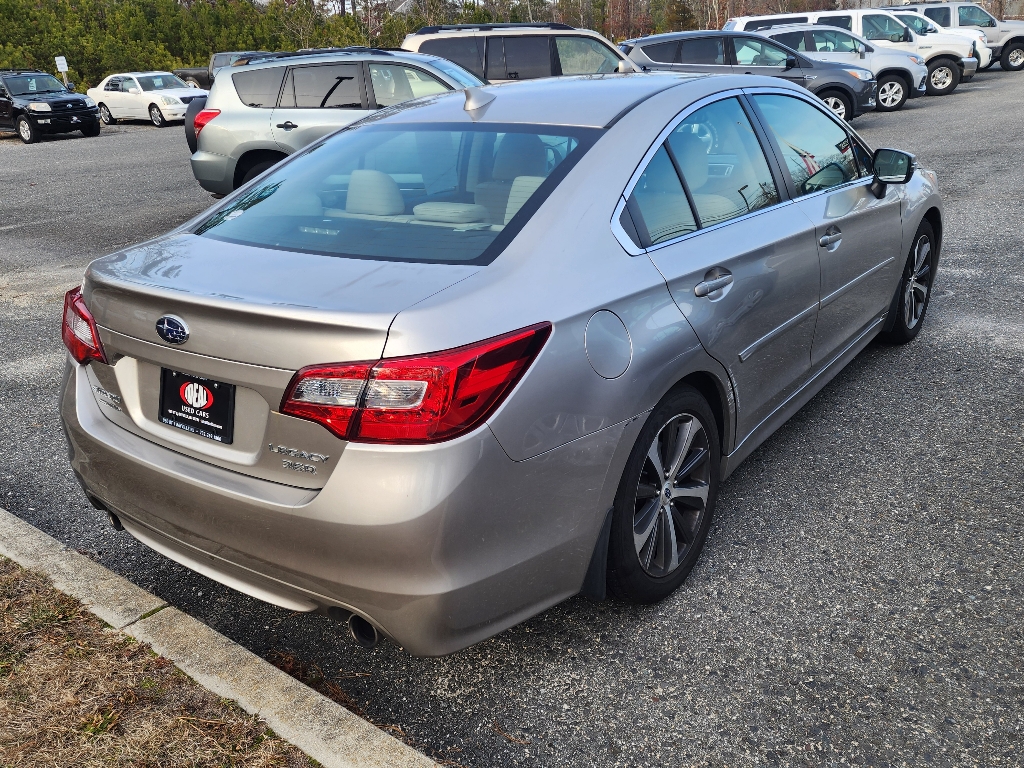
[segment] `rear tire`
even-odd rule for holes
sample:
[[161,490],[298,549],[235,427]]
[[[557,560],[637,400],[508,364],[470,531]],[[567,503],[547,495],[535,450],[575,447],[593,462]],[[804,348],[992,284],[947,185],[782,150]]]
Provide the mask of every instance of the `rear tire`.
[[186,84],[190,84],[197,88],[201,88],[200,82],[193,77],[189,77],[185,79]]
[[1000,66],[1005,71],[1019,71],[1024,68],[1024,43],[1020,42],[1015,42],[1008,45],[1002,52],[1000,58]]
[[959,67],[952,59],[940,58],[929,63],[928,67],[927,88],[928,95],[935,96],[944,96],[952,93],[960,83],[961,75]]
[[116,124],[117,120],[112,115],[107,105],[101,103],[99,106],[100,117],[103,123],[108,126]]
[[900,110],[905,104],[909,94],[909,86],[905,79],[896,74],[885,74],[878,81],[878,91],[876,101],[876,110],[883,112],[892,112]]
[[280,161],[264,161],[256,164],[246,171],[239,185],[242,186],[263,173],[275,165]]
[[25,115],[20,115],[16,121],[16,129],[20,139],[26,144],[30,144],[38,142],[39,138],[39,133],[37,129]]
[[849,98],[843,92],[832,90],[827,90],[818,94],[819,97],[837,117],[848,121],[853,118],[853,107]]
[[896,306],[896,314],[892,328],[882,334],[883,339],[894,344],[906,344],[915,338],[921,329],[932,292],[932,287],[937,266],[938,248],[933,228],[926,219],[920,225],[913,242],[898,289],[898,300]]
[[710,528],[719,484],[721,453],[715,417],[705,398],[690,386],[681,386],[667,395],[653,410],[638,437],[627,463],[615,498],[609,544],[608,586],[612,594],[626,601],[646,604],[662,600],[680,586],[697,562]]

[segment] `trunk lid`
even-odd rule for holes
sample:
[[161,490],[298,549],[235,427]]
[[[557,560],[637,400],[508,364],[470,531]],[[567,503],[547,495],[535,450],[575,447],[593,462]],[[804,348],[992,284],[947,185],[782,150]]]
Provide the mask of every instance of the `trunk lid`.
[[[117,425],[174,450],[214,464],[269,480],[310,488],[323,487],[344,444],[319,425],[278,413],[285,389],[295,370],[311,364],[379,359],[394,315],[478,271],[481,267],[364,260],[273,250],[178,234],[97,260],[87,270],[82,294],[96,321],[110,365],[90,364],[87,375],[102,412]],[[165,380],[162,368],[230,386],[234,404],[231,442],[221,442],[166,424],[160,402]],[[171,314],[186,324],[189,338],[182,344],[167,343],[157,332],[157,321]]]

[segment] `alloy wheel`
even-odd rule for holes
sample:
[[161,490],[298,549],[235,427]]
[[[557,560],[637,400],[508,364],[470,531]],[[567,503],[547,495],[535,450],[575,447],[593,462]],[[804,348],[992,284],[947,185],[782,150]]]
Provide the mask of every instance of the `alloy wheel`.
[[947,66],[941,66],[934,69],[930,76],[930,80],[933,87],[938,90],[942,90],[946,88],[951,84],[953,77],[952,70]]
[[164,121],[162,113],[159,108],[154,105],[149,110],[151,120],[153,124],[157,127],[161,127]]
[[109,125],[113,124],[113,118],[108,108],[104,103],[100,107],[100,116],[103,123]]
[[26,143],[30,143],[33,137],[32,132],[32,128],[26,119],[18,122],[18,132],[21,139]]
[[842,119],[846,119],[846,106],[842,99],[835,97],[827,96],[829,97],[824,97],[823,101],[828,108],[838,117]]
[[915,244],[914,249],[914,262],[911,273],[904,289],[904,320],[907,330],[912,329],[917,325],[924,313],[930,289],[931,276],[931,240],[927,234],[921,234]]
[[878,101],[887,108],[891,108],[899,104],[903,98],[904,94],[904,88],[899,82],[893,81],[887,81],[878,89]]
[[634,547],[641,567],[649,575],[656,578],[667,576],[678,568],[695,542],[707,509],[711,466],[708,436],[701,421],[694,414],[682,413],[669,420],[659,431],[647,451],[634,499],[633,532]]
[[1008,56],[1008,61],[1011,66],[1015,68],[1021,67],[1024,63],[1024,49],[1017,48],[1011,51]]

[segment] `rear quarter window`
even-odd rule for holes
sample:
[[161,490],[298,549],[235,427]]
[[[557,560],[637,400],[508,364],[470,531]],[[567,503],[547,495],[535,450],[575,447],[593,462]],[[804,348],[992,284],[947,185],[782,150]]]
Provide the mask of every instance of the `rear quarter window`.
[[483,39],[476,37],[452,37],[448,38],[437,38],[425,40],[419,47],[419,52],[434,55],[456,63],[480,78],[484,78],[483,57]]
[[272,108],[276,105],[286,67],[276,67],[233,73],[232,79],[236,92],[244,105],[256,108]]

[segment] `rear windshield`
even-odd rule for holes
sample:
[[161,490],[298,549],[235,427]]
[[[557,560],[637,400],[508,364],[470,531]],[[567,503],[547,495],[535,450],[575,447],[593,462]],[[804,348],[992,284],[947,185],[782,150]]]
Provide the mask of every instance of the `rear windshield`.
[[214,213],[195,230],[195,234],[225,241],[270,248],[352,258],[433,263],[489,264],[507,245],[565,175],[601,134],[601,130],[572,127],[462,123],[458,124],[368,125],[344,131],[259,181],[248,192]]

